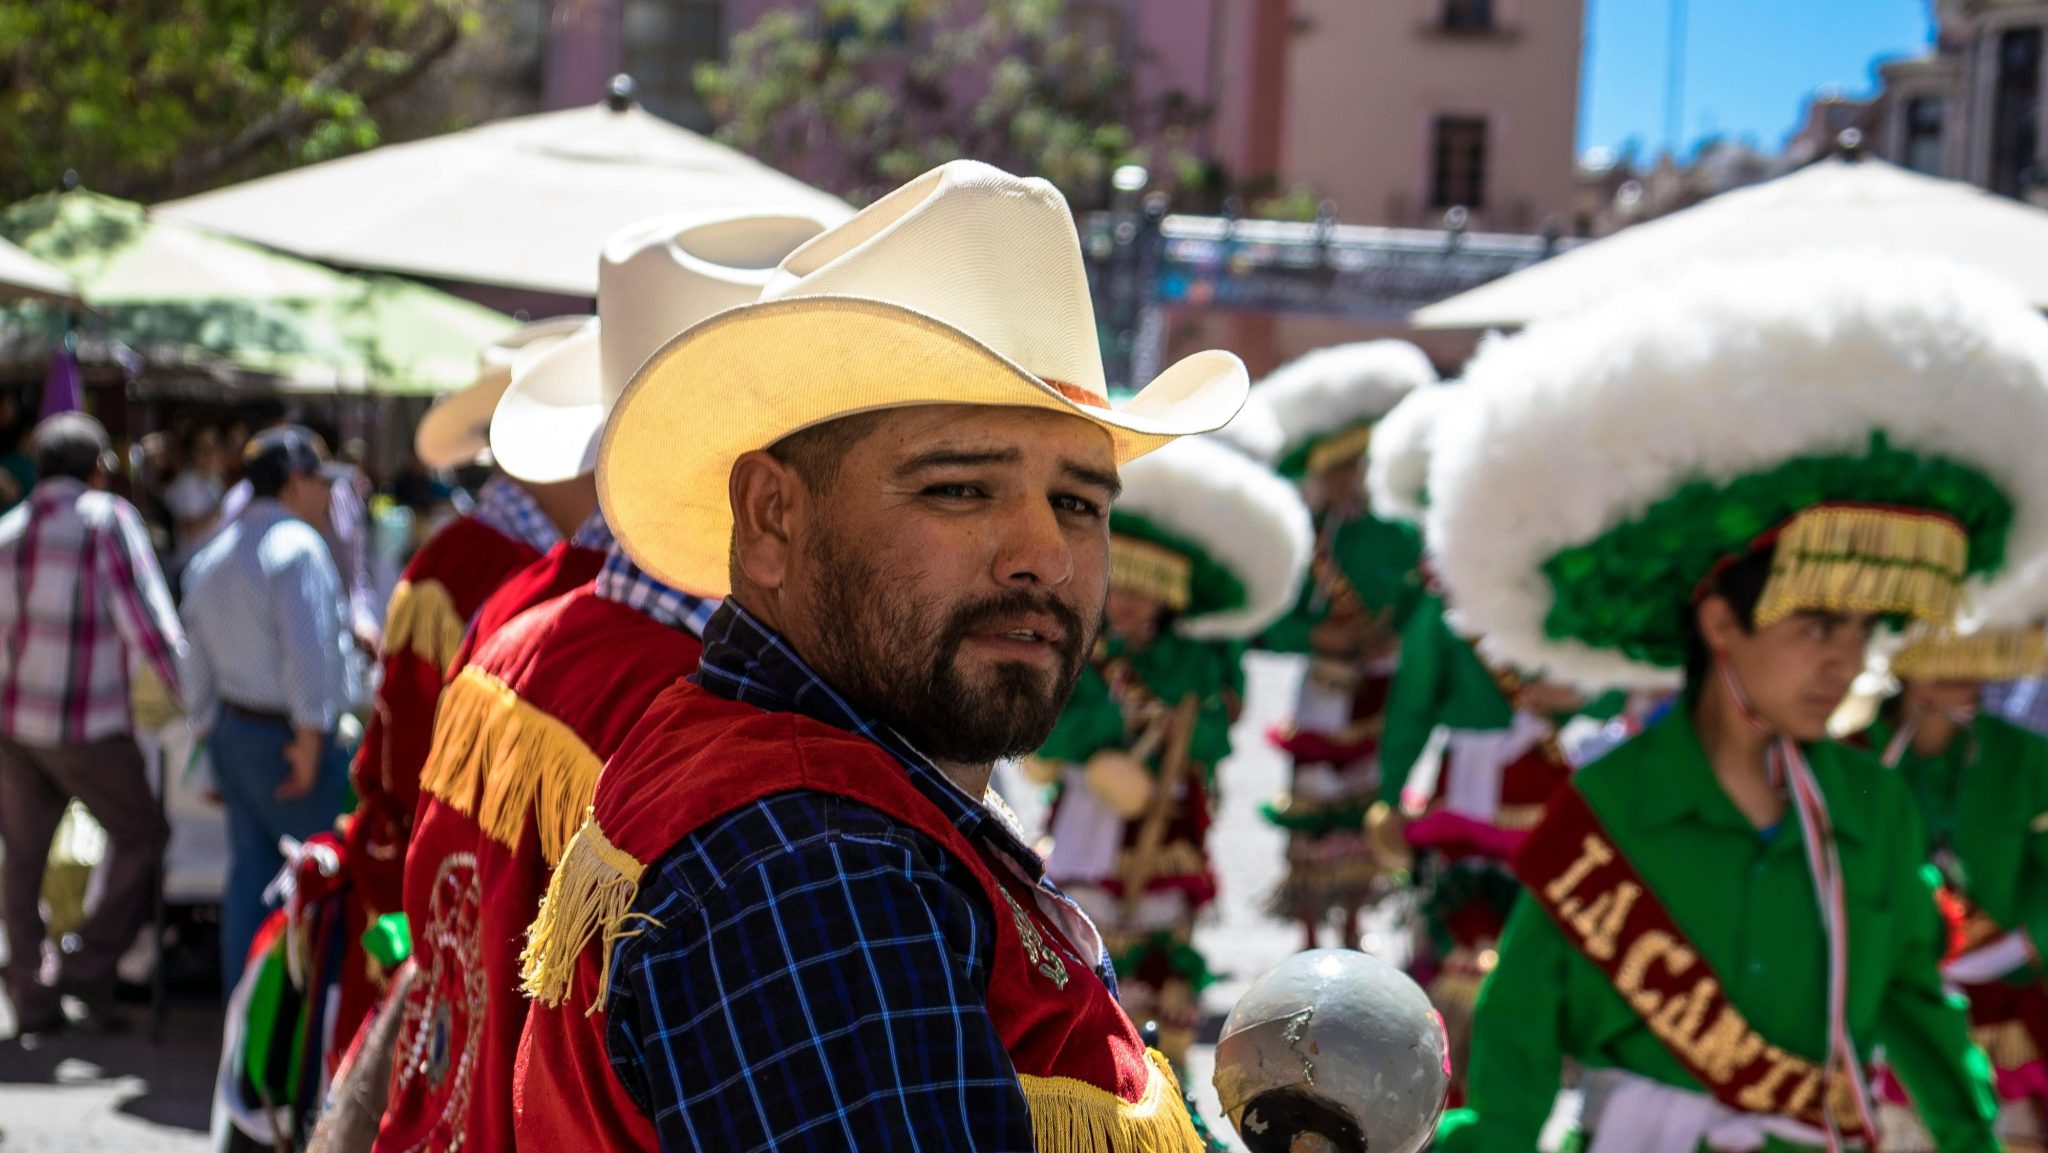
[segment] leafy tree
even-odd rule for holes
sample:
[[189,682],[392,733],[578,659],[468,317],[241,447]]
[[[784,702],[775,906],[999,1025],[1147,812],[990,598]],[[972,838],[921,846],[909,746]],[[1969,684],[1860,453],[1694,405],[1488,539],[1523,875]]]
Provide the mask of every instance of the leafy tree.
[[[719,138],[779,168],[861,203],[943,161],[964,156],[1047,177],[1079,208],[1098,206],[1108,194],[1108,176],[1119,164],[1160,163],[1168,180],[1198,171],[1177,147],[1192,113],[1180,99],[1156,110],[1137,107],[1128,67],[1111,44],[1091,43],[1071,23],[1065,0],[806,0],[773,10],[733,38],[727,61],[700,65],[694,79],[720,126]],[[1140,138],[1163,144],[1158,156]]]
[[76,171],[88,186],[135,199],[151,200],[369,147],[380,140],[376,106],[406,88],[457,44],[489,0],[0,0],[0,190],[0,203],[56,187],[66,170]]

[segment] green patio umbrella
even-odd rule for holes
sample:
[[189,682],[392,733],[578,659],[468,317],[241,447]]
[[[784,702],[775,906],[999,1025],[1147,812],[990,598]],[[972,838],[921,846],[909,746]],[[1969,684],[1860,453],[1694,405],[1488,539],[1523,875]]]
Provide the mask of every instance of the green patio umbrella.
[[[150,219],[140,204],[79,190],[34,197],[0,212],[0,236],[70,277],[92,314],[79,320],[82,333],[114,340],[140,354],[146,374],[153,364],[187,370],[198,360],[281,390],[393,395],[438,393],[459,388],[473,380],[478,351],[516,326],[512,318],[416,283],[393,277],[342,273],[183,223]],[[0,327],[20,343],[22,332],[56,335],[65,324],[62,311],[46,304],[22,303],[0,309]]]

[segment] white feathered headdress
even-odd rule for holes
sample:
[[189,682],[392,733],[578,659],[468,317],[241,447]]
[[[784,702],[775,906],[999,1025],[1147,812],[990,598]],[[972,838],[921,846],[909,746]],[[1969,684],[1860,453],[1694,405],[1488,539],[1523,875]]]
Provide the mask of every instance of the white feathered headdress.
[[1178,631],[1198,639],[1238,639],[1258,635],[1293,606],[1314,546],[1310,514],[1294,486],[1258,462],[1207,437],[1190,437],[1127,464],[1120,470],[1124,488],[1112,515],[1112,583],[1143,589],[1179,611]]
[[[1299,476],[1311,471],[1308,459],[1318,441],[1359,428],[1386,415],[1409,393],[1437,382],[1437,375],[1426,354],[1412,344],[1395,340],[1379,340],[1330,347],[1310,352],[1278,368],[1254,387],[1253,394],[1270,407],[1283,435],[1277,466],[1288,475]],[[1361,437],[1358,450],[1362,456],[1365,442]]]
[[[1911,592],[1920,606],[1954,600],[1962,583],[2048,547],[2048,322],[2005,286],[1949,264],[1807,254],[1788,260],[1693,270],[1682,283],[1643,288],[1483,348],[1464,374],[1467,403],[1440,432],[1429,469],[1426,536],[1459,621],[1496,660],[1594,687],[1671,684],[1682,661],[1684,609],[1717,562],[1767,544],[1817,578],[1806,590],[1860,589],[1889,606]],[[1875,560],[1859,573],[1836,561],[1866,549]]]
[[1439,427],[1451,416],[1464,392],[1454,385],[1442,385],[1415,389],[1379,422],[1374,431],[1368,453],[1365,488],[1375,514],[1383,519],[1419,524],[1426,512],[1428,469]]

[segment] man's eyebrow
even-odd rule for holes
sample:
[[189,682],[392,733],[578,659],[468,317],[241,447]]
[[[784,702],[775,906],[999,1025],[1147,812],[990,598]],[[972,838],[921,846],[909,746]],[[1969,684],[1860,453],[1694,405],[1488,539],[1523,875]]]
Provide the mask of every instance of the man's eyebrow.
[[1059,470],[1068,478],[1106,490],[1112,502],[1121,495],[1123,487],[1116,472],[1073,461],[1063,460]]
[[897,478],[906,477],[935,468],[946,467],[967,467],[1017,463],[1021,458],[1021,453],[1014,448],[973,450],[942,446],[914,455],[897,466],[894,471]]

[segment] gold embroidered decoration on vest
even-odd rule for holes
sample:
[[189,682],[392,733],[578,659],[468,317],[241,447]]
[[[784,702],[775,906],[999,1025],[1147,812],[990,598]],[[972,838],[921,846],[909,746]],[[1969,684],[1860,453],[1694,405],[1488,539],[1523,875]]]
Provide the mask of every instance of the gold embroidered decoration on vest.
[[1012,913],[1023,948],[1029,960],[1040,974],[1053,982],[1056,988],[1063,991],[1069,983],[1070,975],[1057,951],[1048,945],[1016,899],[1004,888],[1002,894]]
[[1145,1092],[1139,1102],[1126,1102],[1113,1093],[1074,1078],[1018,1075],[1029,1107],[1038,1153],[1197,1153],[1204,1147],[1189,1118],[1179,1084],[1163,1054],[1149,1049],[1146,1055],[1149,1066]]
[[473,817],[488,837],[508,849],[517,849],[529,811],[536,814],[543,858],[552,867],[559,863],[588,810],[602,763],[569,726],[526,703],[501,680],[472,664],[450,681],[438,705],[433,744],[421,776],[421,789],[464,815]]
[[441,583],[432,579],[419,582],[401,581],[394,590],[387,609],[387,618],[382,646],[386,654],[409,650],[436,669],[447,671],[458,654],[467,623],[457,612],[451,596]]
[[[1679,1063],[1723,1105],[1747,1113],[1788,1116],[1824,1129],[1823,1068],[1817,1063],[1785,1051],[1760,1036],[1730,1000],[1710,965],[1615,844],[1583,797],[1568,784],[1553,797],[1547,815],[1513,861],[1516,874],[1573,947],[1598,969]],[[1862,1138],[1853,1084],[1840,1070],[1827,1079],[1826,1098],[1845,1137]]]
[[[432,947],[433,968],[416,973],[405,995],[393,1077],[398,1090],[422,1078],[437,1089],[448,1086],[443,1112],[422,1142],[405,1153],[417,1153],[433,1141],[455,1135],[454,1147],[459,1147],[460,1119],[468,1114],[484,1019],[491,998],[483,967],[472,962],[476,952],[481,893],[474,854],[458,853],[444,859],[432,884],[427,923],[417,930]],[[458,1000],[464,1031],[459,1046],[453,1034]]]

